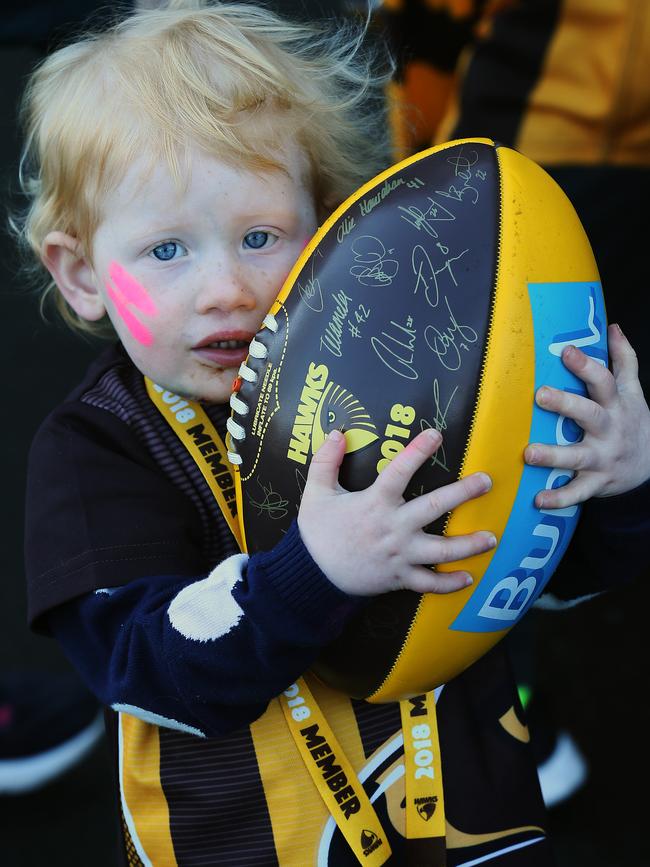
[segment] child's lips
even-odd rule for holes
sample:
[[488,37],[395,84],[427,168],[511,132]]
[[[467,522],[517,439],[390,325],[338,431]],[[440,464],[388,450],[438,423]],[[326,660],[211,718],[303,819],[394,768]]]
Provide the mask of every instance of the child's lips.
[[240,365],[247,357],[250,343],[254,336],[251,332],[240,331],[229,331],[211,335],[201,341],[193,347],[193,352],[201,358],[201,360],[222,368],[231,368]]

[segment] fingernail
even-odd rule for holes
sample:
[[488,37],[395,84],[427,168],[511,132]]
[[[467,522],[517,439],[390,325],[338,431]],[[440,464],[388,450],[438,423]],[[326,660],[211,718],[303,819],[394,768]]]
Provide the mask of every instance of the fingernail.
[[550,392],[548,388],[542,386],[537,393],[537,400],[538,404],[543,404],[547,402],[550,396]]
[[539,453],[534,447],[528,446],[525,451],[524,455],[526,462],[531,464],[535,463],[538,459]]
[[487,532],[486,535],[486,539],[490,547],[491,548],[495,547],[497,543],[497,541],[496,536],[492,533]]
[[465,577],[465,586],[471,586],[473,583],[473,579],[471,575],[467,574]]
[[492,481],[490,476],[483,472],[477,472],[476,476],[482,483],[485,491],[491,490],[492,485]]
[[437,429],[433,428],[428,428],[423,432],[436,443],[440,442],[442,439],[442,435]]
[[344,435],[339,429],[333,429],[328,433],[327,438],[336,443],[342,439]]
[[613,327],[614,328],[615,328],[619,335],[623,337],[625,336],[619,324],[614,322]]

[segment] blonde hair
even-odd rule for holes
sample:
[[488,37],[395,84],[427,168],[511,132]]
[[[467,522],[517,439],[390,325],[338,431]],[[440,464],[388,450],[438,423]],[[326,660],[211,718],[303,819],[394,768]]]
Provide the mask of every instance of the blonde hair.
[[[195,144],[217,157],[254,170],[281,169],[273,155],[287,134],[300,144],[309,162],[309,184],[321,218],[389,163],[389,147],[383,113],[383,92],[391,70],[386,63],[377,71],[377,52],[361,50],[366,28],[347,22],[331,32],[320,25],[290,22],[266,9],[246,4],[176,0],[156,9],[144,9],[98,33],[86,35],[49,55],[32,73],[24,95],[21,118],[26,132],[21,168],[21,187],[30,202],[24,216],[13,224],[24,247],[36,255],[38,270],[45,236],[56,229],[76,237],[89,258],[104,196],[123,178],[130,164],[145,153],[154,161],[165,157],[179,183],[184,175],[189,148]],[[85,331],[97,331],[97,324],[80,320],[56,291],[56,306],[68,324]],[[43,301],[55,287],[49,279],[43,291]]]

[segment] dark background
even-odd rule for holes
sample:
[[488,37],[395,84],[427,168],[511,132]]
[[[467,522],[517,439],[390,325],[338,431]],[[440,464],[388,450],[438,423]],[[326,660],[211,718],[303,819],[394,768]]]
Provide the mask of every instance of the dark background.
[[[540,613],[531,621],[539,682],[549,702],[548,717],[570,731],[588,759],[590,772],[587,785],[574,797],[551,812],[550,821],[559,867],[642,867],[650,864],[650,848],[646,831],[649,704],[645,694],[650,671],[644,637],[650,600],[647,569],[643,578],[627,588],[561,614]],[[97,348],[58,325],[41,321],[37,302],[18,273],[13,243],[4,230],[0,233],[0,291],[4,337],[2,341],[2,478],[6,490],[2,503],[3,573],[0,585],[0,664],[3,670],[62,671],[70,668],[55,643],[27,632],[22,547],[25,468],[28,446],[38,423],[75,383]],[[110,867],[115,863],[114,808],[106,742],[101,742],[83,763],[49,786],[31,795],[0,798],[0,864],[5,867]],[[20,28],[0,45],[0,80],[4,84],[0,107],[0,188],[4,204],[15,200],[18,142],[15,107],[25,76],[48,42],[35,30],[31,45]],[[639,355],[647,353],[645,346],[636,346]],[[22,4],[30,15],[33,4]]]

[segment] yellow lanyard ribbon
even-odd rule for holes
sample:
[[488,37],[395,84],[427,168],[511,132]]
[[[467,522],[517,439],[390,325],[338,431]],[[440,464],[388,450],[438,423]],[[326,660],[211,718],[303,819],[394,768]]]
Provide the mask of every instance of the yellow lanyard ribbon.
[[378,867],[384,864],[391,855],[391,849],[384,831],[364,789],[315,700],[304,678],[300,678],[279,699],[289,728],[306,767],[314,783],[341,832],[360,863]]
[[[304,679],[300,679],[279,698],[288,726],[307,769],[329,811],[360,864],[379,867],[392,855],[389,842],[369,799]],[[445,825],[441,770],[434,695],[429,693],[400,702],[405,754],[406,824],[407,838],[445,837]],[[211,421],[199,404],[164,389],[145,377],[145,384],[149,397],[194,459],[214,495],[241,550],[245,550],[237,514],[234,475],[227,457],[227,449]]]
[[406,835],[408,839],[431,837],[445,837],[445,820],[441,762],[434,692],[428,692],[400,702],[401,721],[404,740],[406,807]]
[[241,551],[243,547],[237,511],[235,482],[231,465],[227,457],[227,449],[206,413],[197,402],[188,400],[162,388],[145,377],[145,384],[149,397],[192,456],[214,495]]

